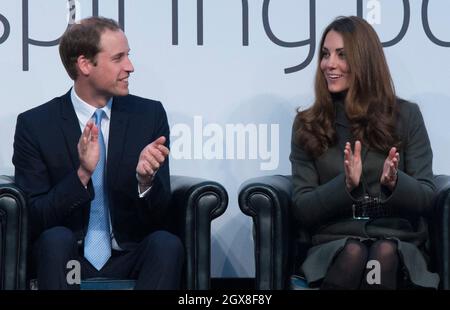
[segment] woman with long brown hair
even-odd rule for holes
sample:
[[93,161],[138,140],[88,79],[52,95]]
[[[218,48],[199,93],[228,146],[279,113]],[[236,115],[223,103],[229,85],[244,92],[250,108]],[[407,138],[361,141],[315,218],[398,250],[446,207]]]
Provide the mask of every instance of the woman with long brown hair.
[[293,195],[293,213],[297,221],[311,233],[313,246],[309,251],[301,269],[310,285],[328,289],[369,289],[373,288],[394,289],[405,286],[428,287],[438,287],[439,277],[427,270],[426,256],[427,224],[423,216],[430,210],[434,189],[432,167],[432,151],[421,113],[417,105],[397,98],[382,47],[375,30],[363,19],[356,17],[340,17],[332,22],[325,30],[320,43],[319,60],[315,82],[315,102],[309,109],[298,112],[293,125],[291,159],[294,188]]

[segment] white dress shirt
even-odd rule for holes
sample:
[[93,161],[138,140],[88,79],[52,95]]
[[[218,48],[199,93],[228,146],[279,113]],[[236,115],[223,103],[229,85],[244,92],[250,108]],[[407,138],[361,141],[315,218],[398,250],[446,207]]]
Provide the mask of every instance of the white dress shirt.
[[[93,117],[97,108],[91,105],[84,101],[77,95],[74,86],[71,91],[71,98],[75,112],[77,116],[79,122],[81,133],[90,119],[94,121]],[[112,97],[102,109],[105,113],[106,116],[103,117],[101,124],[101,132],[102,132],[105,144],[105,149],[108,150],[109,133],[110,125],[112,102]],[[109,218],[110,224],[111,236],[112,244],[112,248],[116,250],[121,250],[117,243],[115,239],[112,231],[111,218]],[[145,197],[149,191],[150,191],[151,187],[142,193],[141,194],[140,189],[138,185],[138,193],[140,198]],[[106,163],[107,161],[108,151],[105,155]]]

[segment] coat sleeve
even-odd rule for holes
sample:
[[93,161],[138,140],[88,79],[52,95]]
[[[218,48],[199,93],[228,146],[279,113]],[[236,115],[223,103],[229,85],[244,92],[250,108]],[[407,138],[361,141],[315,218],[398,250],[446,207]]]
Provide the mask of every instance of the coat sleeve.
[[[33,121],[30,117],[27,118],[20,114],[17,120],[14,143],[13,163],[15,167],[15,182],[26,194],[30,219],[32,236],[52,227],[62,225],[73,210],[92,200],[93,193],[84,188],[75,170],[67,175],[56,184],[52,184],[49,170],[49,166],[45,161],[42,155],[44,151],[39,148],[39,140],[36,135],[37,130],[33,124],[38,123]],[[46,137],[48,140],[52,137]]]
[[397,184],[389,198],[385,202],[390,207],[395,208],[405,215],[419,215],[424,214],[430,211],[432,206],[431,202],[435,191],[435,186],[433,181],[432,162],[433,155],[429,139],[422,115],[417,104],[405,103],[405,107],[401,115],[403,126],[403,157],[399,161],[403,160],[404,170],[399,170]]
[[[164,221],[170,204],[171,192],[169,170],[169,156],[168,156],[157,172],[154,179],[152,187],[147,195],[142,199],[140,199],[140,203],[146,205],[147,215],[153,218],[152,221]],[[169,148],[170,142],[170,132],[166,113],[161,103],[158,102],[154,120],[155,124],[155,131],[153,134],[154,140],[161,136],[165,136],[166,140],[165,146]]]
[[293,188],[293,201],[292,210],[295,217],[302,225],[309,229],[315,229],[335,218],[345,214],[351,214],[351,207],[353,200],[351,196],[347,191],[345,185],[345,174],[341,173],[326,183],[321,184],[319,175],[315,165],[314,159],[309,156],[296,142],[294,137],[295,125],[294,125],[291,143],[291,150],[290,159],[292,166]]

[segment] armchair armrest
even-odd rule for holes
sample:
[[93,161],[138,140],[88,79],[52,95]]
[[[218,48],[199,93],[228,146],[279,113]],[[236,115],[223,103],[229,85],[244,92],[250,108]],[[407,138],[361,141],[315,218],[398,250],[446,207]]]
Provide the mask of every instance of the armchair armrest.
[[27,225],[27,215],[24,195],[14,184],[14,178],[6,176],[0,176],[0,281],[0,289],[25,289],[26,285],[26,268],[27,236],[28,232]]
[[172,203],[177,210],[175,223],[177,224],[175,228],[184,243],[186,251],[186,279],[187,285],[186,289],[210,289],[210,259],[211,221],[224,213],[227,207],[228,201],[228,196],[226,191],[223,186],[216,182],[203,179],[184,176],[171,176],[172,199]]
[[290,229],[289,210],[291,203],[292,182],[290,176],[275,175],[271,176],[259,177],[250,179],[241,185],[239,192],[239,206],[243,213],[252,217],[254,226],[256,288],[261,290],[276,289],[281,289],[285,288],[286,278],[289,268],[289,237]]
[[437,272],[438,271],[441,278],[441,288],[446,289],[450,289],[450,233],[449,229],[450,221],[450,176],[444,175],[439,175],[434,177],[434,181],[437,189],[434,201],[433,216],[433,225],[432,230],[435,234],[433,239],[436,243],[435,248],[436,256],[435,254]]

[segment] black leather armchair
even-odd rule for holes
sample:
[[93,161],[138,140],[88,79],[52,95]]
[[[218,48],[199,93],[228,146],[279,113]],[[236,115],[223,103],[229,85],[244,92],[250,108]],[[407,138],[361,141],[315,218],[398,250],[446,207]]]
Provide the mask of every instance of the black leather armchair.
[[[184,244],[186,253],[186,260],[184,274],[184,289],[210,289],[210,241],[211,221],[224,213],[228,203],[228,195],[223,186],[216,182],[202,179],[183,176],[171,176],[172,200],[175,218],[174,232],[179,235]],[[12,177],[0,176],[0,289],[27,289],[27,273],[26,266],[28,246],[27,213],[25,199],[19,188],[15,185]]]
[[[294,240],[296,235],[292,228],[293,220],[289,213],[291,202],[292,185],[291,176],[274,175],[250,179],[242,184],[239,193],[239,206],[243,213],[252,217],[254,229],[255,277],[256,288],[264,290],[273,289],[289,289],[290,276],[296,272],[310,245],[306,242],[298,243]],[[435,177],[435,182],[438,190],[434,200],[434,208],[430,220],[433,224],[429,225],[430,229],[432,256],[431,263],[433,270],[438,272],[441,279],[440,288],[450,290],[450,176],[440,175]],[[303,239],[307,240],[306,234]]]
[[0,289],[23,289],[26,285],[26,261],[27,243],[28,229],[26,211],[26,206],[24,197],[19,189],[14,184],[12,178],[4,176],[0,176]]

